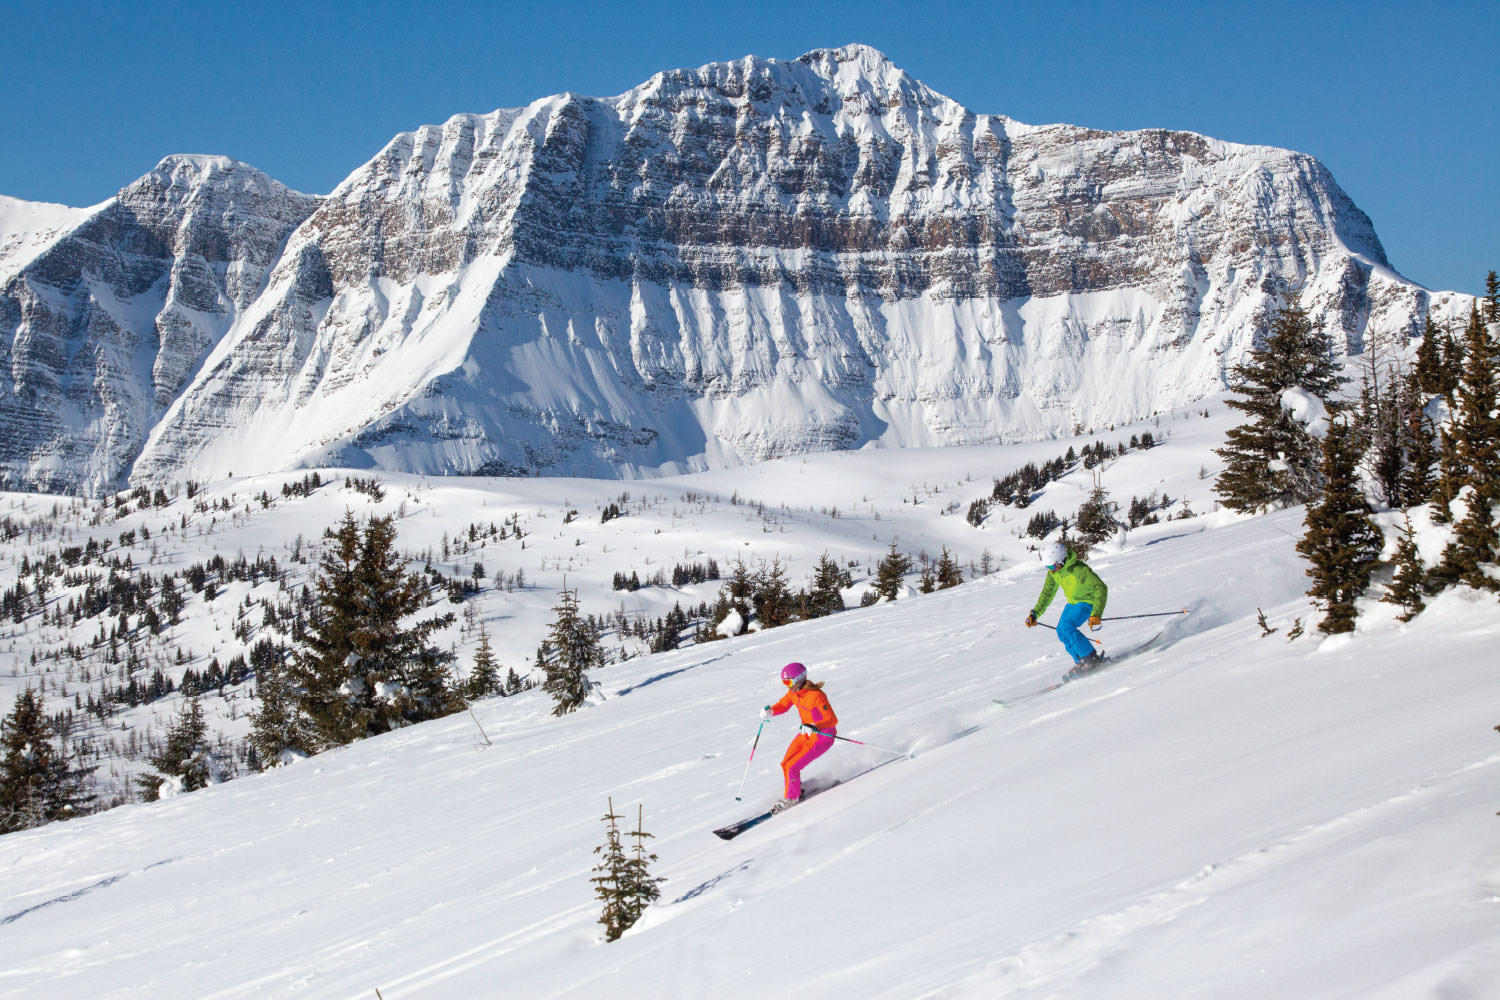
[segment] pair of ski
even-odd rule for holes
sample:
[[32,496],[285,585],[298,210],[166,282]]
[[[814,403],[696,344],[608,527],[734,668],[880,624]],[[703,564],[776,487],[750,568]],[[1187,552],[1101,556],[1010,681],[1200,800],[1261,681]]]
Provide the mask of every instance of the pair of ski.
[[[908,758],[898,757],[871,766],[850,776],[817,783],[810,782],[805,785],[802,797],[794,808],[804,805],[810,798],[869,773],[896,760]],[[777,815],[772,808],[713,831],[715,835],[724,840],[729,840]]]
[[[1011,708],[1038,698],[1074,682],[1093,676],[1116,665],[1127,658],[1150,649],[1156,645],[1164,633],[1160,632],[1150,639],[1129,649],[1118,657],[1105,656],[1104,662],[1082,673],[1072,669],[1058,680],[1040,688],[1008,697],[993,699],[996,704],[1006,708]],[[1101,655],[1105,655],[1101,649]]]

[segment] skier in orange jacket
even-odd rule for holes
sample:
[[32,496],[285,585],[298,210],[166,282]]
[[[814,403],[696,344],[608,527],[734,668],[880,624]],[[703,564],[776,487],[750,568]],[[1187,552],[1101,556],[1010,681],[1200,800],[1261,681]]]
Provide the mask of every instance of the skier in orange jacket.
[[837,719],[820,683],[809,682],[804,664],[794,662],[786,665],[781,672],[781,679],[789,690],[776,704],[766,706],[761,713],[763,721],[784,713],[795,705],[803,724],[788,748],[781,763],[785,778],[785,797],[773,807],[773,812],[780,812],[799,801],[802,796],[801,772],[807,765],[827,751],[835,742]]

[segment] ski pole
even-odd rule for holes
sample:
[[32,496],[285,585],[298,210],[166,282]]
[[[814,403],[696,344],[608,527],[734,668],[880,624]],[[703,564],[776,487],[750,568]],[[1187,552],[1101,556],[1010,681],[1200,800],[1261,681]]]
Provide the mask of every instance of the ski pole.
[[1171,612],[1139,614],[1123,616],[1112,616],[1107,618],[1103,618],[1102,621],[1112,621],[1143,618],[1153,617],[1172,616],[1189,613],[1187,608]]
[[735,801],[741,801],[742,792],[755,751],[758,745],[758,741],[765,724],[764,720],[762,720],[755,736],[750,754],[739,790],[735,797]]
[[823,731],[809,725],[806,727],[819,735],[849,742],[868,747],[883,752],[899,756],[909,756],[909,753],[905,751],[899,751],[887,748],[831,733]]

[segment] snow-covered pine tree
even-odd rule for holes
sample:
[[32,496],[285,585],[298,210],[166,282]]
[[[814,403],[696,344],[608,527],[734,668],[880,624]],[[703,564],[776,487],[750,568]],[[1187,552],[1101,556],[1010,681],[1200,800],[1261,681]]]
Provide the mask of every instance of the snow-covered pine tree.
[[1405,507],[1426,503],[1433,490],[1433,467],[1437,460],[1435,433],[1425,411],[1426,398],[1419,379],[1414,371],[1409,371],[1403,381],[1399,401],[1400,412],[1405,425],[1402,435],[1406,450],[1405,464],[1399,481],[1400,506]]
[[825,551],[820,557],[816,565],[807,591],[802,602],[804,618],[823,617],[845,609],[841,590],[852,585],[852,579],[847,570],[843,568]]
[[262,768],[276,766],[298,756],[306,756],[316,752],[317,744],[307,720],[300,710],[298,693],[293,689],[289,666],[281,655],[268,658],[262,657],[255,670],[258,707],[251,712],[251,729],[248,740]]
[[1326,635],[1352,631],[1357,614],[1354,601],[1367,590],[1373,566],[1383,547],[1382,536],[1371,519],[1371,509],[1362,491],[1357,469],[1358,455],[1353,431],[1343,419],[1334,419],[1323,438],[1321,476],[1324,484],[1321,496],[1308,506],[1305,518],[1306,532],[1296,547],[1311,563],[1306,573],[1314,581],[1307,593],[1321,604],[1325,615],[1317,628]]
[[1462,464],[1455,434],[1449,426],[1441,426],[1438,431],[1437,468],[1432,481],[1431,493],[1427,499],[1432,509],[1431,519],[1437,524],[1447,524],[1453,521],[1452,504],[1467,481],[1467,470]]
[[1091,550],[1102,542],[1111,538],[1118,529],[1118,524],[1114,517],[1113,504],[1096,473],[1093,487],[1087,499],[1080,507],[1075,515],[1074,534],[1071,544],[1081,560],[1086,560]]
[[1423,336],[1418,346],[1414,374],[1422,391],[1428,395],[1435,396],[1445,394],[1449,387],[1449,375],[1445,372],[1442,350],[1443,333],[1436,325],[1430,313],[1425,318]]
[[208,738],[208,727],[198,697],[193,697],[186,700],[177,716],[169,727],[161,750],[148,759],[155,772],[141,776],[139,785],[147,802],[161,798],[165,785],[172,784],[174,792],[191,792],[221,780],[220,768],[214,758]]
[[628,861],[616,821],[623,816],[613,813],[612,797],[608,800],[608,809],[603,819],[607,826],[605,842],[594,849],[594,853],[601,855],[600,863],[592,870],[597,873],[590,881],[595,885],[595,894],[603,906],[599,922],[604,928],[606,941],[615,941],[628,927],[622,883]]
[[1396,617],[1403,622],[1409,622],[1425,608],[1426,573],[1415,538],[1409,511],[1403,510],[1404,521],[1394,556],[1395,571],[1391,583],[1382,597],[1382,602],[1398,606],[1403,612]]
[[371,517],[362,532],[349,511],[338,529],[328,531],[315,585],[317,601],[293,664],[292,675],[301,711],[321,749],[445,715],[463,708],[447,668],[454,655],[432,642],[432,635],[455,620],[451,612],[406,624],[405,620],[430,606],[430,588],[423,576],[405,571],[405,561],[396,550],[393,517]]
[[[361,610],[357,588],[357,576],[360,556],[360,531],[352,511],[347,510],[338,528],[326,529],[313,589],[315,599],[308,613],[308,622],[290,665],[288,689],[296,693],[297,710],[306,722],[314,746],[306,748],[314,752],[365,737],[371,721],[355,694],[347,662],[354,653],[354,633],[359,626]],[[260,751],[263,760],[274,759],[267,746]]]
[[905,575],[911,571],[911,558],[898,551],[896,542],[892,541],[889,551],[877,566],[874,589],[881,599],[894,600],[900,592]]
[[1405,381],[1392,364],[1381,370],[1374,338],[1366,346],[1366,362],[1358,414],[1357,438],[1365,455],[1365,467],[1376,487],[1383,502],[1388,506],[1399,506],[1401,502],[1401,482],[1406,470],[1409,449],[1405,434],[1409,425],[1403,414],[1403,393],[1401,387]]
[[1304,310],[1289,304],[1278,312],[1263,346],[1252,350],[1247,361],[1230,369],[1233,395],[1226,404],[1248,415],[1249,420],[1227,432],[1225,445],[1215,451],[1226,463],[1213,488],[1227,508],[1244,513],[1263,511],[1274,505],[1306,502],[1313,498],[1319,490],[1319,451],[1316,441],[1286,407],[1283,397],[1292,389],[1309,393],[1327,405],[1341,382],[1326,335],[1314,327]]
[[1438,576],[1484,590],[1500,590],[1500,582],[1486,570],[1500,561],[1500,530],[1495,517],[1495,506],[1500,503],[1500,409],[1500,387],[1497,383],[1497,350],[1487,331],[1487,325],[1477,307],[1473,310],[1464,336],[1464,367],[1455,396],[1456,405],[1450,438],[1457,466],[1466,470],[1464,500],[1466,512],[1454,527],[1453,538],[1444,551]]
[[522,679],[513,667],[508,669],[503,692],[505,696],[513,696],[520,693],[534,685]]
[[474,656],[472,668],[467,679],[466,696],[471,700],[489,696],[500,692],[502,688],[498,665],[496,661],[485,625],[481,622],[479,626],[479,642]]
[[790,623],[794,619],[796,607],[795,598],[788,584],[785,571],[778,559],[773,559],[772,564],[755,575],[752,601],[756,617],[762,629],[777,627]]
[[952,588],[963,583],[963,572],[945,545],[941,551],[940,557],[936,569],[936,582],[938,590]]
[[554,611],[557,615],[549,630],[548,638],[539,651],[539,664],[546,673],[542,688],[554,698],[554,716],[570,713],[582,705],[590,689],[588,670],[603,666],[603,653],[595,630],[580,616],[577,592],[564,590]]
[[93,768],[71,765],[58,743],[55,725],[47,715],[43,700],[33,688],[27,687],[18,695],[10,713],[0,723],[0,807],[0,833],[11,832],[90,812],[92,797],[86,785]]
[[636,923],[649,905],[660,897],[659,883],[666,881],[665,877],[652,875],[649,864],[657,860],[657,855],[645,851],[644,840],[655,836],[643,830],[643,804],[639,804],[637,828],[628,834],[634,839],[634,847],[626,863],[623,882],[626,906],[627,927]]
[[456,622],[453,612],[410,620],[432,604],[430,584],[421,574],[406,572],[405,559],[395,547],[397,533],[393,516],[370,517],[363,534],[357,580],[364,609],[360,628],[355,634],[355,647],[364,681],[373,694],[374,730],[371,735],[450,714],[463,708],[450,667],[456,657],[451,651],[436,644],[433,635]]
[[603,820],[608,824],[605,842],[593,851],[603,857],[593,870],[597,874],[590,880],[595,886],[595,895],[603,903],[599,922],[605,929],[606,942],[616,940],[639,919],[646,907],[660,896],[659,883],[666,879],[650,875],[649,864],[657,859],[657,855],[645,852],[644,839],[653,836],[643,830],[643,805],[638,814],[637,829],[628,834],[636,839],[634,852],[627,854],[616,822],[623,816],[613,813],[612,797]]

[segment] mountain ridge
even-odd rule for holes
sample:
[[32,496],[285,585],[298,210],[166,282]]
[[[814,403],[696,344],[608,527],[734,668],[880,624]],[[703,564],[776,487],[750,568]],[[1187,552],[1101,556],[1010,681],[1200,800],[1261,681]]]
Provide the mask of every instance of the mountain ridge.
[[[1296,300],[1331,331],[1339,354],[1359,354],[1371,336],[1400,347],[1419,333],[1426,314],[1457,315],[1469,298],[1426,291],[1392,270],[1372,224],[1313,156],[1163,129],[1111,132],[977,114],[914,79],[876,50],[857,44],[783,60],[755,57],[663,72],[611,99],[564,94],[400,133],[324,198],[264,191],[302,215],[255,257],[259,291],[198,332],[153,381],[152,403],[84,404],[73,434],[19,434],[0,464],[9,485],[93,489],[328,464],[445,474],[651,475],[709,468],[822,449],[1015,441],[1130,420],[1211,394],[1254,342],[1277,303]],[[36,324],[16,300],[34,262],[0,289],[0,342],[25,345]],[[146,324],[106,307],[116,326],[150,348]],[[76,355],[106,338],[75,319]],[[206,223],[198,238],[210,245],[225,235]],[[0,410],[25,410],[14,388]]]

